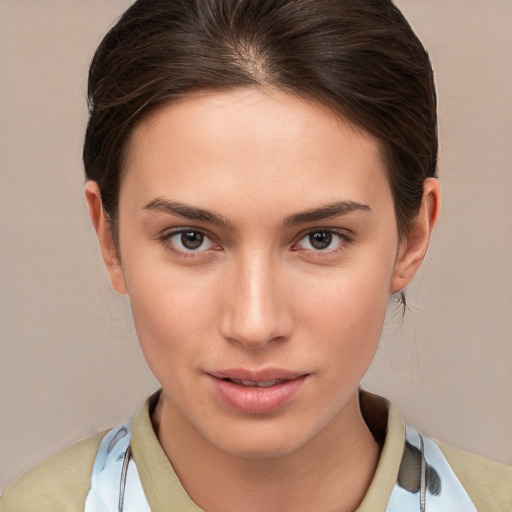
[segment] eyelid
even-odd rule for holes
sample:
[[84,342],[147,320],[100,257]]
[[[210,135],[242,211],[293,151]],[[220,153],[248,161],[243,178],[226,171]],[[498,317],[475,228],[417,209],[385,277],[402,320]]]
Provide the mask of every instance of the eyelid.
[[[181,226],[166,229],[157,238],[161,244],[174,253],[184,257],[190,258],[204,256],[206,252],[223,250],[222,245],[215,235],[203,228],[187,226]],[[321,227],[305,229],[295,237],[295,241],[292,243],[291,250],[295,252],[302,251],[321,257],[336,253],[345,249],[347,245],[353,243],[354,237],[352,230],[344,228],[332,227],[325,227]],[[309,249],[297,247],[298,243],[309,235],[319,232],[328,232],[341,239],[334,249]],[[187,232],[192,232],[199,233],[209,240],[213,247],[205,249],[196,249],[182,250],[176,247],[176,244],[171,243],[170,239],[175,236]]]
[[[338,228],[320,227],[318,228],[310,228],[302,232],[297,236],[295,241],[292,246],[292,251],[304,251],[315,255],[316,256],[325,256],[336,253],[345,249],[347,244],[353,243],[353,235],[351,230]],[[335,236],[339,237],[340,241],[334,249],[327,249],[323,250],[319,249],[302,249],[296,247],[302,240],[314,233],[318,233],[319,232],[330,233]]]
[[[211,250],[220,250],[221,248],[220,244],[216,241],[214,236],[211,233],[204,229],[200,228],[185,226],[181,226],[179,227],[171,228],[164,231],[157,239],[169,250],[177,254],[187,258],[200,256]],[[176,245],[170,242],[172,237],[189,232],[201,234],[204,238],[209,240],[213,247],[203,249],[199,248],[196,250],[191,249],[187,250],[182,250],[176,247]]]

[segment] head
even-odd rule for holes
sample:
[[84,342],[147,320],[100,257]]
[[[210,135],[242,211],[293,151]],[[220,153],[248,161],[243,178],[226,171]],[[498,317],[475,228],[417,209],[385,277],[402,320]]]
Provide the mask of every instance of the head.
[[[413,277],[424,257],[440,205],[435,177],[437,146],[435,93],[429,57],[401,14],[389,1],[291,0],[139,0],[125,13],[99,46],[91,67],[89,83],[90,117],[84,148],[88,202],[113,287],[129,296],[139,339],[150,366],[161,383],[169,406],[214,445],[228,452],[255,456],[291,452],[337,420],[347,423],[346,409],[377,348],[388,297],[402,290]],[[252,402],[237,380],[270,382],[268,396],[257,390]],[[237,424],[236,435],[225,426]],[[258,411],[243,409],[251,402]]]
[[406,235],[419,210],[425,179],[436,176],[437,146],[436,94],[428,55],[402,14],[389,0],[342,1],[334,0],[214,0],[196,1],[140,0],[132,5],[103,40],[94,57],[90,70],[89,89],[90,118],[86,134],[83,155],[87,179],[98,183],[105,212],[110,220],[113,236],[117,240],[118,201],[124,166],[134,128],[145,117],[160,106],[201,90],[227,91],[243,87],[270,87],[324,104],[335,113],[376,137],[381,145],[394,200],[397,225],[401,239]]

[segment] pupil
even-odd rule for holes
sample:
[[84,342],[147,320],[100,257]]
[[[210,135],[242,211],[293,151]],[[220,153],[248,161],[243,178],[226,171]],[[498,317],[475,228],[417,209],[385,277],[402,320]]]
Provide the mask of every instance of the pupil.
[[331,244],[332,240],[332,234],[329,232],[324,231],[312,233],[309,237],[312,247],[319,250],[327,248]]
[[200,233],[196,232],[185,232],[181,234],[181,241],[184,247],[188,249],[195,249],[199,248],[202,244],[204,240],[204,236]]

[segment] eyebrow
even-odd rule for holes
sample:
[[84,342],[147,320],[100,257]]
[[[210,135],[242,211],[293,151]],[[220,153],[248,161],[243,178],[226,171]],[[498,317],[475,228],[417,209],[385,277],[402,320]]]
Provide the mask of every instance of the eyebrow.
[[162,197],[158,197],[143,207],[144,210],[155,211],[177,216],[191,220],[207,222],[218,225],[230,228],[232,227],[231,223],[221,215],[207,210],[187,205],[174,201],[169,201]]
[[[219,214],[208,210],[187,205],[174,201],[170,201],[162,197],[157,197],[142,208],[145,210],[154,211],[185,218],[191,220],[207,222],[225,227],[232,228],[232,225],[226,218]],[[338,201],[321,207],[308,210],[294,214],[286,218],[283,224],[286,226],[293,226],[298,224],[323,220],[347,214],[356,211],[366,211],[371,212],[371,208],[365,204],[352,201]]]
[[289,216],[284,221],[285,226],[292,226],[303,223],[319,221],[343,215],[345,215],[354,211],[364,211],[371,212],[371,207],[365,204],[352,201],[338,201],[321,207],[308,210]]

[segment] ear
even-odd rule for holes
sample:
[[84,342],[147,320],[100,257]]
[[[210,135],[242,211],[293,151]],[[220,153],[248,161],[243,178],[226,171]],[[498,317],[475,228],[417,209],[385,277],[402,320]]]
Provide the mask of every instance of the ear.
[[112,286],[118,293],[123,294],[127,293],[122,267],[112,235],[111,229],[102,205],[101,196],[97,183],[93,181],[88,181],[85,186],[85,195],[91,220],[97,235],[102,255]]
[[395,293],[405,288],[412,280],[422,263],[426,254],[434,227],[439,217],[441,201],[439,183],[437,179],[433,178],[428,178],[424,181],[422,202],[418,215],[405,240],[401,243],[393,275],[390,292]]

